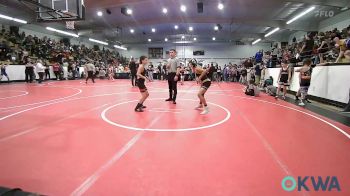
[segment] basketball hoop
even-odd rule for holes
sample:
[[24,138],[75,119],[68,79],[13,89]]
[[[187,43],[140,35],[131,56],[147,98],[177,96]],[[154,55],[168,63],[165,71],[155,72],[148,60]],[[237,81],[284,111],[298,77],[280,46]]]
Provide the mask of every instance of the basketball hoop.
[[74,21],[66,21],[66,28],[72,30],[74,30],[75,29],[74,24],[75,24]]

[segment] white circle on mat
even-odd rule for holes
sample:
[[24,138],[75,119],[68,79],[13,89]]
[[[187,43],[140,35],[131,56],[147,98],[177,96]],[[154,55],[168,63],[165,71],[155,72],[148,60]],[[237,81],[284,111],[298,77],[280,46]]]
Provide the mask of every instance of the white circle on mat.
[[[230,119],[231,115],[230,111],[226,108],[220,105],[214,103],[208,102],[207,101],[208,105],[212,105],[220,108],[226,112],[226,117],[222,120],[219,121],[219,122],[204,126],[188,128],[168,129],[159,129],[145,128],[141,128],[123,125],[112,121],[110,120],[106,117],[106,113],[111,109],[117,106],[138,101],[139,100],[133,100],[131,101],[127,101],[116,104],[109,107],[104,110],[101,114],[101,118],[108,123],[115,126],[127,129],[139,131],[153,131],[164,132],[168,131],[168,132],[172,131],[176,132],[177,131],[193,131],[198,130],[205,129],[217,126],[224,123],[225,122],[229,119]],[[199,100],[191,99],[179,99],[178,100],[193,101],[197,101]],[[165,98],[154,98],[152,99],[147,99],[150,100],[162,100]]]
[[0,101],[2,99],[8,99],[17,97],[24,96],[29,94],[30,93],[26,91],[14,90],[10,90],[1,92],[0,91],[0,95],[1,93],[10,92],[21,92],[24,94],[10,96],[8,97],[0,97]]

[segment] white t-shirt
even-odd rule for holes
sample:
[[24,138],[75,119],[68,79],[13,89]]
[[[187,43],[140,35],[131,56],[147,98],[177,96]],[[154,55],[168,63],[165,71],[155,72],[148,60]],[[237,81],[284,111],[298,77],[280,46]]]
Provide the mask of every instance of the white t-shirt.
[[41,72],[45,72],[45,68],[42,63],[37,63],[36,66],[36,70],[38,73]]

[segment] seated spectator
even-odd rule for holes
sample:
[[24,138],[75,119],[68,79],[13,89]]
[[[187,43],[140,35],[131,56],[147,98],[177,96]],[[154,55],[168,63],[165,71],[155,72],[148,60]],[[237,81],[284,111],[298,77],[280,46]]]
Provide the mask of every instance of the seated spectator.
[[273,86],[273,78],[271,75],[269,78],[264,81],[264,83],[263,87],[265,88],[269,86]]
[[260,91],[259,90],[257,86],[256,86],[254,81],[252,80],[250,80],[248,85],[246,86],[245,90],[245,94],[251,96],[259,96]]
[[99,78],[101,79],[105,79],[106,77],[106,71],[104,69],[100,69],[99,74]]
[[[335,46],[338,50],[339,48],[339,55],[336,61],[336,63],[341,62],[350,62],[350,39],[340,39],[339,35],[332,40],[335,42]],[[347,60],[342,60],[342,58],[344,58]]]
[[277,95],[277,87],[276,87],[272,85],[268,86],[267,85],[266,89],[265,89],[267,94],[274,97]]

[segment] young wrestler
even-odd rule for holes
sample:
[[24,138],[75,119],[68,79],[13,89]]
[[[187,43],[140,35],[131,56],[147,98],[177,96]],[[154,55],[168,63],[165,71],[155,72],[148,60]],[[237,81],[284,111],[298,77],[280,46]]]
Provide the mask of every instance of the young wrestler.
[[201,87],[198,93],[198,97],[200,101],[199,106],[196,107],[198,110],[204,107],[203,112],[200,113],[203,115],[208,114],[209,111],[206,100],[204,96],[204,95],[210,86],[211,85],[211,81],[208,77],[207,74],[209,70],[210,69],[207,69],[205,70],[198,66],[195,60],[191,60],[189,63],[192,69],[193,73],[195,73],[195,74],[197,78],[196,80],[201,83]]
[[289,87],[291,79],[291,69],[290,69],[287,61],[283,61],[282,63],[282,67],[279,74],[278,85],[279,85],[278,87],[277,94],[275,98],[277,99],[281,90],[282,87],[283,89],[283,94],[282,99],[286,99],[287,87]]
[[311,80],[312,72],[312,63],[311,59],[304,59],[303,63],[303,67],[299,68],[301,69],[296,70],[296,72],[300,72],[300,88],[298,92],[298,95],[300,92],[301,96],[301,99],[299,104],[300,106],[304,106],[305,104],[304,102],[306,98],[310,84]]
[[141,98],[136,107],[135,106],[135,111],[138,112],[143,112],[143,109],[147,107],[145,106],[143,106],[144,101],[148,98],[149,94],[147,89],[145,85],[145,82],[146,80],[151,81],[144,75],[146,75],[146,71],[145,67],[148,63],[148,58],[145,56],[141,56],[139,66],[137,72],[137,84],[141,93]]

